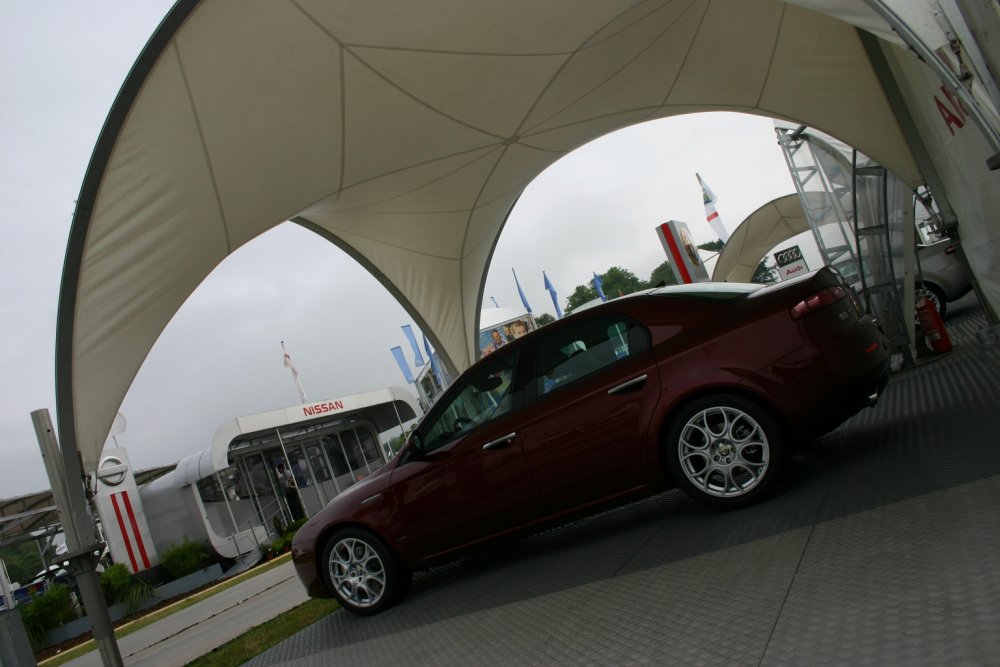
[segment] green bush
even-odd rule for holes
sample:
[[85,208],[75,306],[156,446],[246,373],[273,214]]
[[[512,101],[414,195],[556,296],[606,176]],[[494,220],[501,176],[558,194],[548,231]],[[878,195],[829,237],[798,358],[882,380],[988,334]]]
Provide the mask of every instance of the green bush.
[[186,540],[180,544],[172,546],[162,554],[162,565],[172,579],[180,578],[204,568],[209,564],[208,552],[202,543]]
[[132,614],[142,609],[147,601],[155,595],[155,590],[152,585],[135,577],[123,601],[124,602],[127,613]]
[[283,553],[290,550],[293,538],[298,529],[305,523],[306,519],[300,519],[289,524],[286,528],[283,534],[270,543],[261,546],[262,555],[266,558],[272,558]]
[[120,603],[124,603],[126,610],[130,614],[140,610],[148,599],[154,595],[155,590],[152,585],[132,575],[124,564],[114,564],[105,570],[100,577],[100,583],[106,601],[109,606]]
[[63,584],[52,584],[43,593],[33,596],[29,602],[18,607],[31,642],[35,650],[42,648],[48,631],[71,621],[78,617],[73,606],[69,589]]
[[118,603],[124,601],[132,585],[133,576],[124,564],[118,563],[107,568],[100,576],[100,585],[106,601],[108,605],[113,605]]

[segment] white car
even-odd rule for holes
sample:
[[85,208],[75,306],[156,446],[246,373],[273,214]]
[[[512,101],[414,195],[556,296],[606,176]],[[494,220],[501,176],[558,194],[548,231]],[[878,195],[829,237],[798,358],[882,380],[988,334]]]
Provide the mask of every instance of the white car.
[[948,239],[925,245],[918,245],[918,256],[923,288],[927,290],[939,313],[943,319],[947,308],[947,302],[956,300],[969,292],[972,288],[969,276],[958,252],[957,242]]

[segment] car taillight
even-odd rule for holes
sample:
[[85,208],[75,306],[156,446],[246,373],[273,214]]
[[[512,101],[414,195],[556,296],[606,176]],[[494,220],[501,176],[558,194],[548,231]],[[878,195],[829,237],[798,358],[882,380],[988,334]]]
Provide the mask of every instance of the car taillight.
[[790,308],[790,314],[793,319],[799,319],[810,313],[833,303],[848,296],[845,288],[838,286],[836,287],[824,289],[809,296],[803,299]]

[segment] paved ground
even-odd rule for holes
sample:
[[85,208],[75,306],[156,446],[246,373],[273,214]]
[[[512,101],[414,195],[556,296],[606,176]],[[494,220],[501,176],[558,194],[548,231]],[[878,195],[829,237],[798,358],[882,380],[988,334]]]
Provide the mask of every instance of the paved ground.
[[[122,638],[118,642],[124,663],[130,667],[159,667],[182,666],[248,630],[304,602],[307,598],[290,562],[243,581],[183,610]],[[96,650],[65,664],[71,667],[101,667],[101,658]]]
[[783,494],[758,506],[731,513],[710,512],[674,491],[416,576],[410,595],[398,606],[374,618],[357,618],[339,610],[248,663],[254,667],[277,665],[561,665],[610,664],[783,665],[821,664],[1000,665],[1000,353],[976,347],[973,332],[985,324],[976,304],[953,309],[948,324],[958,347],[948,355],[895,374],[881,403],[815,443],[793,462],[791,478]]

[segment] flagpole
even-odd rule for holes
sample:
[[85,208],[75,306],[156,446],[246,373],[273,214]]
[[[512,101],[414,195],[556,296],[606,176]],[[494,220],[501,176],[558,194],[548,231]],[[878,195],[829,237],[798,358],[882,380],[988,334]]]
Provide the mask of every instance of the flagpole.
[[290,355],[286,352],[284,341],[281,341],[281,344],[283,355],[284,366],[290,369],[299,392],[302,404],[306,404],[308,401],[305,391],[300,379],[298,371],[291,359]]

